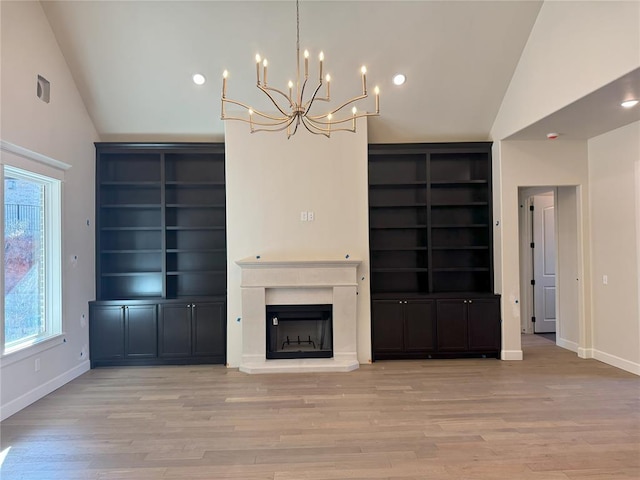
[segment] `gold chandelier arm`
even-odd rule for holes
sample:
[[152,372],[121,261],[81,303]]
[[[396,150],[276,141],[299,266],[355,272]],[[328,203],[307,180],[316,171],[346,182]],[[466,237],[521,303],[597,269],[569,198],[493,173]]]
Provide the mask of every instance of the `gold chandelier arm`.
[[[252,125],[264,127],[275,127],[292,122],[292,118],[286,118],[280,121],[274,122],[268,123],[270,122],[264,122],[256,121],[252,119],[242,118],[244,117],[239,117],[231,116],[233,117],[226,116],[223,120],[231,120],[240,121]],[[273,131],[279,131],[278,129]]]
[[[223,105],[225,102],[241,106],[247,110],[251,110],[254,114],[267,119],[273,120],[277,122],[281,122],[283,121],[285,122],[291,117],[281,110],[282,114],[283,112],[284,117],[279,117],[273,116],[257,110],[255,110],[251,107],[241,102],[226,98],[222,98]],[[223,119],[231,118],[225,115]],[[249,120],[246,121],[249,122]]]
[[311,98],[304,105],[304,112],[305,110],[304,116],[307,116],[311,107],[313,104],[316,98],[316,96],[319,90],[322,85],[322,81],[320,81],[313,94]]
[[[283,93],[275,89],[268,88],[268,89],[260,85],[258,85],[258,87],[271,101],[274,105],[283,115],[288,116],[288,115],[277,102],[269,92],[268,90],[272,90],[277,91],[280,93]],[[284,96],[288,98],[286,95]]]
[[347,106],[360,100],[367,98],[369,96],[366,94],[362,94],[362,95],[355,97],[352,98],[330,112],[329,113],[333,115],[341,110]]
[[293,105],[293,101],[291,97],[284,92],[278,89],[272,87],[266,86],[259,86],[257,87],[264,91],[269,90],[275,92],[281,95],[288,101],[290,105]]
[[[296,117],[292,117],[288,122],[285,122],[285,125],[277,128],[264,128],[252,129],[252,133],[255,132],[259,132],[263,131],[270,132],[275,132],[282,131],[288,128],[292,124]],[[256,124],[254,121],[254,125],[258,125],[263,126],[266,124]],[[273,127],[277,127],[274,123]]]
[[311,133],[317,135],[323,135],[328,138],[330,137],[330,131],[327,129],[323,129],[318,127],[311,122],[308,123],[308,120],[303,116],[301,117],[303,126]]

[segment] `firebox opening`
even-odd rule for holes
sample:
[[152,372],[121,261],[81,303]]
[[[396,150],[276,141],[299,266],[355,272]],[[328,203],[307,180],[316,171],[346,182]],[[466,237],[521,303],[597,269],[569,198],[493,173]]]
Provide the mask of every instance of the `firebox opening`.
[[332,304],[326,305],[266,305],[266,359],[317,358],[333,358],[332,321]]

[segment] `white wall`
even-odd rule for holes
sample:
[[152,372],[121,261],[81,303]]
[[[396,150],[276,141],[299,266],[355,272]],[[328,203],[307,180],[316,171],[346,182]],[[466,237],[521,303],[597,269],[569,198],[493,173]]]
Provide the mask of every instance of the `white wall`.
[[[640,121],[588,140],[591,226],[592,297],[593,313],[593,357],[640,375],[640,296],[639,291],[640,209]],[[608,285],[603,285],[603,274],[608,276]]]
[[579,350],[581,326],[580,322],[584,320],[581,302],[581,291],[588,290],[588,279],[581,278],[581,264],[586,258],[583,252],[579,218],[580,214],[579,205],[580,200],[579,189],[571,186],[557,188],[555,200],[557,248],[558,254],[557,262],[558,266],[557,287],[557,344],[576,352]]
[[[496,262],[496,277],[501,278],[501,283],[496,283],[497,293],[502,293],[502,333],[503,339],[502,358],[514,360],[522,358],[520,331],[521,326],[520,313],[520,284],[518,210],[518,188],[523,187],[550,186],[578,186],[580,194],[578,202],[582,207],[582,211],[587,211],[587,144],[582,141],[506,141],[500,142],[499,148],[494,148],[495,161],[500,164],[500,178],[501,188],[494,189],[495,217],[501,224],[494,229],[494,238],[503,247],[500,253],[501,262]],[[580,225],[581,235],[585,240],[584,230],[585,226]],[[589,312],[583,312],[586,319]]]
[[[366,123],[360,120],[357,133],[337,132],[329,139],[302,131],[288,140],[285,133],[250,133],[248,125],[238,122],[226,122],[225,142],[226,147],[227,241],[228,269],[228,322],[227,357],[229,366],[238,367],[241,356],[241,313],[240,270],[235,261],[251,256],[309,259],[317,258],[340,259],[348,255],[363,262],[358,271],[359,283],[357,333],[359,363],[366,363],[371,359],[368,227],[367,134]],[[300,211],[313,211],[316,219],[312,222],[301,222]]]
[[[0,3],[1,15],[1,123],[0,138],[4,141],[36,152],[71,165],[70,169],[64,172],[63,193],[63,316],[64,341],[34,355],[7,356],[1,360],[0,417],[5,418],[65,383],[88,369],[88,326],[81,324],[81,316],[88,320],[88,301],[94,299],[94,173],[95,155],[93,143],[98,137],[78,92],[39,2],[4,2]],[[36,97],[36,81],[38,73],[51,82],[51,101],[47,105]],[[3,151],[2,162],[25,161]],[[36,373],[34,366],[36,356],[41,359],[41,370]],[[73,254],[78,256],[77,266],[72,266],[70,258]],[[84,347],[85,355],[79,356]]]
[[493,140],[501,140],[618,78],[640,66],[640,1],[545,1],[530,35],[491,131]]

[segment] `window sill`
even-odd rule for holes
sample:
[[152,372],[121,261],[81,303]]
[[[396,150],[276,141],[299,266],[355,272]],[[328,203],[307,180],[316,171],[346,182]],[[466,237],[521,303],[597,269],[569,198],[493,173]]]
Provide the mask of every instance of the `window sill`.
[[63,333],[44,338],[33,343],[27,346],[17,346],[8,352],[5,352],[0,358],[0,368],[16,363],[55,347],[66,343],[66,335],[63,331]]

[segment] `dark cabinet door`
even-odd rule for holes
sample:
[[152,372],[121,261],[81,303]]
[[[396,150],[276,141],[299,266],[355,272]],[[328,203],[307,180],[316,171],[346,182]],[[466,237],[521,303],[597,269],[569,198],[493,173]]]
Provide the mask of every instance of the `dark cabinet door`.
[[123,358],[125,349],[124,330],[124,310],[123,306],[96,306],[92,308],[90,318],[90,357],[92,362],[104,360],[118,360]]
[[453,300],[437,300],[437,336],[438,350],[444,352],[459,352],[468,351],[468,339],[467,300],[451,299]]
[[469,344],[470,351],[496,351],[500,349],[500,307],[498,299],[475,299],[467,301],[468,312]]
[[127,358],[152,358],[157,356],[157,320],[156,305],[124,306],[125,318],[125,354]]
[[403,318],[403,302],[396,300],[381,300],[372,302],[373,348],[374,355],[379,354],[403,352],[404,347]]
[[409,352],[426,352],[434,350],[435,342],[435,327],[434,320],[433,301],[409,301],[404,304],[404,349]]
[[226,347],[226,322],[224,303],[195,303],[192,307],[192,332],[193,356],[212,356],[221,357],[224,362]]
[[166,304],[161,306],[161,313],[159,319],[159,357],[189,357],[191,354],[191,338],[192,334],[191,323],[191,304]]

